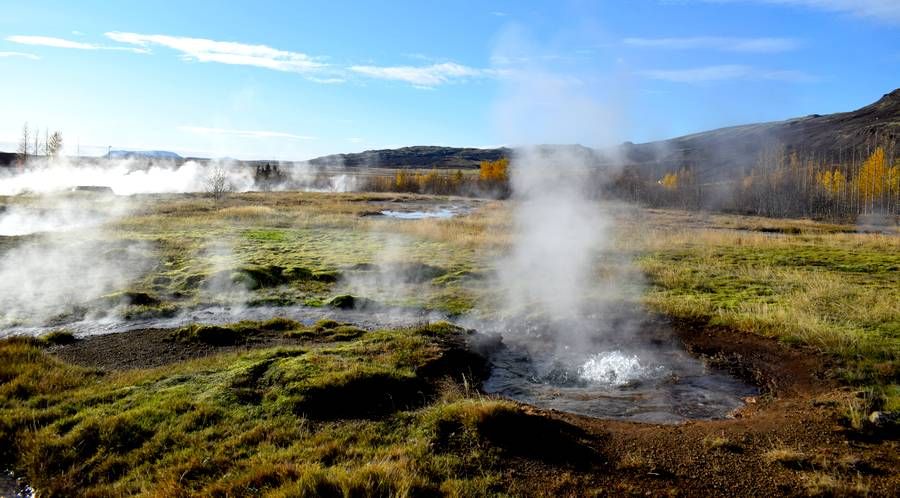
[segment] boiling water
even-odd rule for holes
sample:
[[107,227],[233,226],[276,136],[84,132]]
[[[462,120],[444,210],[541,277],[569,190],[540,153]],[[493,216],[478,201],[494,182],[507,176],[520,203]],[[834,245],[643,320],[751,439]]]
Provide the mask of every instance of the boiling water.
[[744,403],[743,398],[757,394],[757,389],[723,372],[711,368],[702,361],[691,356],[663,329],[658,332],[658,337],[615,342],[597,341],[584,348],[562,347],[543,337],[504,335],[504,345],[491,354],[492,373],[483,385],[484,391],[540,407],[594,417],[660,423],[676,423],[691,419],[709,419],[726,418]]

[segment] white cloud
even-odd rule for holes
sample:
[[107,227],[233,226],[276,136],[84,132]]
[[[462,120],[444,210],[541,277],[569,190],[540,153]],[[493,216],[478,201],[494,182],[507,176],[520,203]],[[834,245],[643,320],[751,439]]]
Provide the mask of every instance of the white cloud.
[[26,45],[83,50],[121,50],[139,53],[147,53],[146,49],[127,47],[120,47],[99,45],[90,43],[80,42],[55,37],[24,35],[14,35],[6,37],[6,40],[14,43]]
[[346,82],[346,79],[338,77],[330,77],[324,78],[314,77],[308,76],[306,79],[313,82],[323,84],[341,84]]
[[118,42],[131,44],[146,48],[152,45],[163,46],[181,52],[184,59],[202,62],[215,62],[224,64],[253,66],[280,71],[300,73],[313,73],[327,66],[315,58],[303,53],[280,50],[264,45],[254,45],[235,42],[227,42],[198,38],[162,35],[150,35],[122,32],[107,32],[107,37]]
[[263,130],[242,130],[192,126],[179,126],[178,130],[205,135],[228,135],[246,138],[282,138],[296,140],[315,140],[318,138],[311,136],[300,135],[283,132]]
[[865,17],[900,25],[900,1],[896,0],[704,0],[709,3],[733,3],[738,2],[751,3],[749,2],[805,7],[854,15],[860,17]]
[[31,59],[36,60],[40,59],[40,57],[34,54],[19,52],[0,52],[0,58],[7,57],[19,57]]
[[638,74],[651,79],[682,83],[695,83],[730,80],[768,80],[790,82],[806,82],[815,81],[814,77],[801,71],[787,70],[771,70],[742,65],[717,65],[693,68],[670,70],[651,70],[639,71]]
[[625,45],[636,47],[666,49],[673,50],[706,49],[732,52],[763,53],[772,53],[789,51],[798,48],[800,44],[797,40],[786,38],[772,38],[768,37],[756,38],[746,38],[699,36],[697,37],[667,38],[643,38],[635,37],[623,39]]
[[432,88],[436,86],[457,81],[489,75],[490,71],[470,67],[451,62],[447,62],[425,66],[382,66],[360,65],[350,66],[350,70],[359,74],[378,79],[402,81],[421,88]]

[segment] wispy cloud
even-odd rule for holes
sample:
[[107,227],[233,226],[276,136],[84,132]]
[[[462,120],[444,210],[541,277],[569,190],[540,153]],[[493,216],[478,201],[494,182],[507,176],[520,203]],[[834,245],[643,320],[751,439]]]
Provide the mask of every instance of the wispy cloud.
[[15,43],[25,45],[82,50],[121,50],[139,53],[147,53],[146,49],[130,47],[124,47],[100,45],[91,43],[81,42],[55,37],[27,35],[14,35],[6,37],[6,40]]
[[365,65],[335,66],[325,63],[323,57],[315,57],[304,53],[277,49],[266,45],[212,40],[203,38],[113,31],[104,34],[112,41],[132,46],[107,46],[53,37],[17,35],[7,37],[8,41],[23,44],[85,50],[127,50],[140,53],[150,53],[152,46],[164,47],[180,53],[182,60],[258,67],[278,71],[300,73],[308,80],[322,84],[344,84],[351,74],[384,80],[401,81],[423,89],[432,89],[441,85],[486,77],[501,76],[502,70],[474,68],[453,62],[436,62],[420,66],[405,65],[389,66]]
[[339,77],[324,77],[326,78],[308,76],[305,78],[315,83],[326,84],[341,84],[346,82],[346,79]]
[[766,80],[790,82],[807,82],[816,81],[815,77],[801,71],[789,70],[773,70],[744,65],[717,65],[694,68],[669,70],[652,70],[638,71],[639,75],[652,79],[681,83],[698,83],[731,80]]
[[349,68],[353,72],[372,78],[405,82],[421,88],[432,88],[440,85],[468,79],[482,77],[490,75],[491,71],[467,66],[451,62],[446,62],[424,66],[386,66],[356,65]]
[[896,0],[702,0],[708,3],[756,3],[775,4],[805,7],[853,15],[860,17],[870,18],[878,21],[896,24],[900,24],[900,1]]
[[179,130],[192,133],[206,135],[226,135],[247,138],[279,138],[295,140],[316,140],[317,138],[312,136],[300,135],[278,131],[260,130],[244,130],[194,126],[178,126]]
[[646,48],[676,50],[705,49],[732,52],[757,53],[774,53],[794,50],[800,46],[799,41],[788,38],[774,38],[770,37],[752,38],[720,37],[708,36],[697,36],[699,37],[654,38],[648,38],[632,37],[623,39],[623,43],[628,46]]
[[0,52],[0,58],[7,57],[17,57],[26,58],[34,60],[40,59],[40,57],[34,54],[19,52]]
[[257,45],[232,42],[217,41],[208,39],[165,35],[152,35],[123,32],[106,32],[106,36],[113,40],[146,48],[155,45],[161,46],[181,52],[183,59],[237,65],[254,66],[279,71],[301,73],[312,73],[320,70],[327,65],[318,59],[303,53],[281,50],[264,45]]

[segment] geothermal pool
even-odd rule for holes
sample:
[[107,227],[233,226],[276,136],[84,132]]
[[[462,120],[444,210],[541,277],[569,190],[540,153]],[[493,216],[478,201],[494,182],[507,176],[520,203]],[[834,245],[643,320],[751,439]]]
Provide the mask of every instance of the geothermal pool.
[[693,419],[725,419],[743,405],[745,398],[758,394],[758,389],[724,372],[716,370],[686,352],[666,330],[660,330],[653,339],[631,337],[626,340],[597,340],[578,347],[566,346],[546,336],[503,334],[503,346],[491,354],[492,373],[482,387],[487,392],[539,407],[593,417],[655,423],[677,423]]
[[465,215],[470,213],[473,208],[461,206],[450,206],[448,207],[436,207],[432,209],[404,210],[384,210],[380,211],[381,215],[389,218],[409,220],[427,219],[431,218],[440,219],[446,219]]

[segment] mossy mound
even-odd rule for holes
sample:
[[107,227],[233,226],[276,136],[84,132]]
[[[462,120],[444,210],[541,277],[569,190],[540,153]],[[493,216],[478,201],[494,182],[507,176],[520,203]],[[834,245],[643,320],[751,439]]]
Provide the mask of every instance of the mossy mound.
[[313,339],[327,341],[347,341],[359,338],[367,331],[350,324],[341,323],[330,319],[323,319],[308,327],[300,327],[292,329],[285,334],[287,337],[305,339]]
[[308,281],[330,283],[335,282],[339,279],[339,273],[332,271],[315,271],[302,267],[290,267],[286,268],[276,265],[249,265],[230,270],[226,270],[215,273],[205,279],[205,287],[215,287],[227,284],[239,285],[248,290],[255,290],[276,287],[297,282],[303,282]]
[[445,275],[448,271],[443,268],[418,262],[393,262],[382,265],[378,265],[370,263],[359,263],[346,268],[349,270],[366,274],[372,274],[376,280],[392,281],[406,283],[423,283]]
[[367,298],[359,297],[347,294],[337,295],[325,302],[327,306],[340,309],[364,309],[376,306],[376,302]]
[[43,335],[39,339],[50,345],[62,345],[71,344],[77,341],[77,339],[71,331],[65,330],[56,330]]
[[149,306],[157,306],[161,304],[161,300],[157,297],[146,292],[134,291],[125,291],[108,294],[100,298],[108,305],[113,306],[118,305]]
[[233,345],[245,342],[247,337],[247,330],[241,327],[193,324],[175,330],[172,334],[172,338],[179,341],[192,342],[200,342],[217,346],[226,346]]

